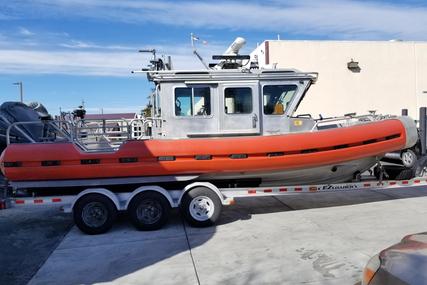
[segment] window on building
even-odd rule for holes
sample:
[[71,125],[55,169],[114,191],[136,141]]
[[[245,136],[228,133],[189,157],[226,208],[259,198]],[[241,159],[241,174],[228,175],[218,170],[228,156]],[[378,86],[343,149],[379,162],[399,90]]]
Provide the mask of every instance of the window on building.
[[263,104],[264,114],[269,115],[281,115],[285,114],[289,104],[292,100],[295,94],[297,89],[297,85],[265,85],[263,88]]
[[248,114],[252,113],[252,89],[247,87],[240,87],[236,88],[226,88],[224,92],[224,100],[225,112],[227,114]]
[[211,113],[210,87],[181,87],[175,89],[175,116],[207,116],[211,114]]

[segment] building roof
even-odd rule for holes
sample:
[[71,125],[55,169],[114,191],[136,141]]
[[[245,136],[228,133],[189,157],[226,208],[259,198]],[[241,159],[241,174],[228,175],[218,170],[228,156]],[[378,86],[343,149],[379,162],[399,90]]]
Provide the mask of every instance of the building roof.
[[137,114],[135,113],[111,113],[107,114],[86,114],[84,118],[88,120],[113,120],[128,119],[132,119],[136,118]]

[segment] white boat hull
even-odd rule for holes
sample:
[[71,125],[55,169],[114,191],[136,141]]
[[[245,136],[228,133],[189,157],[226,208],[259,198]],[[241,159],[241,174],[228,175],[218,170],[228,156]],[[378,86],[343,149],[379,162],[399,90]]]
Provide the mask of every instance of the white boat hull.
[[336,164],[310,168],[291,170],[260,172],[255,172],[247,173],[243,172],[237,173],[219,173],[199,176],[197,180],[236,180],[243,179],[260,178],[262,182],[260,186],[265,186],[311,184],[316,184],[339,183],[351,181],[357,173],[362,173],[369,169],[376,164],[377,158],[374,157],[365,158]]

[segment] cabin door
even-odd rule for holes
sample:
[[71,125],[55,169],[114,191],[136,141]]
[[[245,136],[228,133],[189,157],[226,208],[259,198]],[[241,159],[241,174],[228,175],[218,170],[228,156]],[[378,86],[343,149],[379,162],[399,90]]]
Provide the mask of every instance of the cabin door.
[[239,135],[255,135],[260,133],[259,99],[259,88],[257,82],[249,83],[245,82],[245,84],[222,84],[220,88],[220,125],[221,133],[227,135],[227,134],[232,135],[234,134]]

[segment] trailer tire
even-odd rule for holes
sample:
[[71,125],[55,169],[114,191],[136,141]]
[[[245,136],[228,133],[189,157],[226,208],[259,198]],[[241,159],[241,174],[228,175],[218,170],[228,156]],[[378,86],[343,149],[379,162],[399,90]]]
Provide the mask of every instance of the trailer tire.
[[395,179],[398,180],[409,180],[415,177],[416,175],[416,167],[411,167],[413,168],[404,169],[398,173]]
[[222,204],[220,199],[216,193],[209,189],[204,187],[197,187],[190,190],[183,195],[181,206],[181,210],[185,218],[190,225],[197,227],[205,227],[213,225],[218,219],[220,215],[222,208]]
[[170,205],[167,199],[162,194],[152,191],[146,191],[148,192],[143,192],[135,196],[131,201],[128,208],[128,215],[133,225],[139,230],[144,230],[146,231],[159,229],[166,224],[169,218],[170,212]]
[[[410,168],[405,168],[404,166],[396,165],[386,165],[388,166],[384,166],[386,177],[383,177],[383,179],[390,180],[409,180],[415,177],[416,176],[417,166],[415,165],[414,167]],[[379,179],[379,170],[374,168],[374,172],[377,179]]]
[[111,199],[101,194],[87,194],[80,198],[76,203],[73,209],[73,215],[74,221],[78,228],[83,232],[92,235],[101,234],[107,232],[113,225],[117,218],[117,210],[114,204]]

